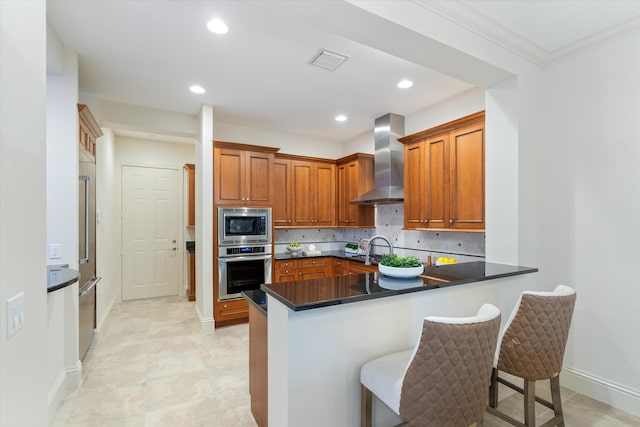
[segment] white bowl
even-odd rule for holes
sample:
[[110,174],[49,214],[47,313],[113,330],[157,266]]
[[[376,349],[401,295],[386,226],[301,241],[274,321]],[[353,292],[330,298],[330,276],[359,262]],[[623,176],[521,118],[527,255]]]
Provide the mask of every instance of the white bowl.
[[400,290],[421,287],[424,285],[422,279],[417,277],[413,278],[398,278],[386,276],[383,275],[378,277],[378,285],[382,288],[392,290]]
[[297,253],[301,251],[303,249],[300,247],[293,248],[288,246],[287,245],[287,250],[291,253]]
[[383,275],[400,278],[407,278],[416,277],[421,274],[424,270],[424,266],[401,268],[403,267],[392,267],[378,264],[378,269]]

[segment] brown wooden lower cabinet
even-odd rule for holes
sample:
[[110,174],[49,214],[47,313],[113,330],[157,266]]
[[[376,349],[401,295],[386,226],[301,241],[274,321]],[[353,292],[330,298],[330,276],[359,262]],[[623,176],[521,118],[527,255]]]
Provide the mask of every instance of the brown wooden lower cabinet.
[[195,269],[196,265],[195,263],[196,257],[194,252],[189,252],[188,256],[189,260],[189,272],[188,291],[187,295],[189,301],[195,301],[196,297],[195,286],[195,274],[196,276]]
[[[238,299],[234,299],[222,301],[216,301],[214,305],[215,328],[242,323],[246,323],[248,318],[248,303],[243,297]],[[215,295],[216,299],[217,295]]]
[[274,267],[273,282],[276,283],[290,281],[314,279],[329,277],[332,275],[331,257],[315,257],[311,258],[288,260],[275,260]]
[[250,325],[249,334],[249,389],[251,397],[251,410],[258,427],[267,427],[268,423],[268,357],[267,322],[267,317],[265,313],[252,304],[249,304],[249,321]]

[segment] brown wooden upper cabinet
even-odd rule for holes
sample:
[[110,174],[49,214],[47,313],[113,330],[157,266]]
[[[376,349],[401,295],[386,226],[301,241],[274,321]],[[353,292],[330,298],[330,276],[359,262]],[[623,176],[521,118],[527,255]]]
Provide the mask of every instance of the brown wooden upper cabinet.
[[291,225],[303,227],[332,227],[336,226],[335,217],[336,210],[335,195],[335,180],[336,170],[335,161],[305,160],[291,160],[291,183],[292,189],[291,208]]
[[353,205],[349,201],[374,188],[375,184],[374,175],[374,156],[369,154],[357,153],[337,160],[337,226],[342,227],[375,227],[375,213],[374,206]]
[[79,146],[83,153],[85,153],[91,162],[95,163],[96,153],[96,140],[103,135],[99,125],[86,104],[77,104],[79,121]]
[[274,189],[272,182],[274,154],[278,149],[274,148],[214,141],[214,199],[217,206],[272,206]]
[[184,168],[187,172],[187,185],[188,189],[187,210],[187,227],[195,227],[195,164],[185,164]]
[[291,160],[287,158],[282,158],[276,155],[273,167],[273,174],[274,196],[272,214],[273,223],[274,227],[287,227],[292,225],[292,213],[293,210],[292,203],[293,198],[292,183]]
[[485,162],[484,111],[445,124],[398,139],[405,144],[405,170],[404,185],[405,229],[437,229],[444,230],[485,231]]
[[273,223],[275,227],[326,227],[335,226],[335,162],[330,160],[315,159],[285,154],[279,154],[275,156],[273,177],[274,185]]

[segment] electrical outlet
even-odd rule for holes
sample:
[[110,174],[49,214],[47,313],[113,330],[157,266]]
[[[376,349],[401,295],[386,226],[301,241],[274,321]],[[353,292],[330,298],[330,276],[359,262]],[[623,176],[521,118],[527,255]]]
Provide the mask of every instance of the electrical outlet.
[[19,331],[23,327],[24,321],[24,291],[7,300],[7,338],[9,338]]
[[61,244],[50,244],[49,247],[49,259],[60,259],[61,257]]

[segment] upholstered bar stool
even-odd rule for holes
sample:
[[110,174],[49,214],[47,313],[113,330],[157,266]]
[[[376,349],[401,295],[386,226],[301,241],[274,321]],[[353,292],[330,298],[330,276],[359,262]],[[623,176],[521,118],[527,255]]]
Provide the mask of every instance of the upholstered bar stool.
[[372,422],[372,394],[376,396],[411,426],[430,426],[447,427],[474,426],[482,420],[485,409],[493,361],[500,325],[500,311],[492,304],[484,304],[474,317],[458,318],[424,317],[421,337],[415,348],[381,357],[364,364],[361,369],[361,387],[362,393],[361,426],[370,427]]
[[[576,298],[576,290],[560,284],[553,292],[523,292],[500,335],[494,361],[489,397],[488,412],[516,426],[535,426],[535,401],[554,410],[554,417],[542,426],[564,425],[560,392],[559,377]],[[517,420],[497,410],[498,404],[498,383],[501,383],[524,395],[524,424]],[[535,395],[535,381],[550,379],[552,403]],[[499,371],[524,379],[524,389],[498,376]]]

